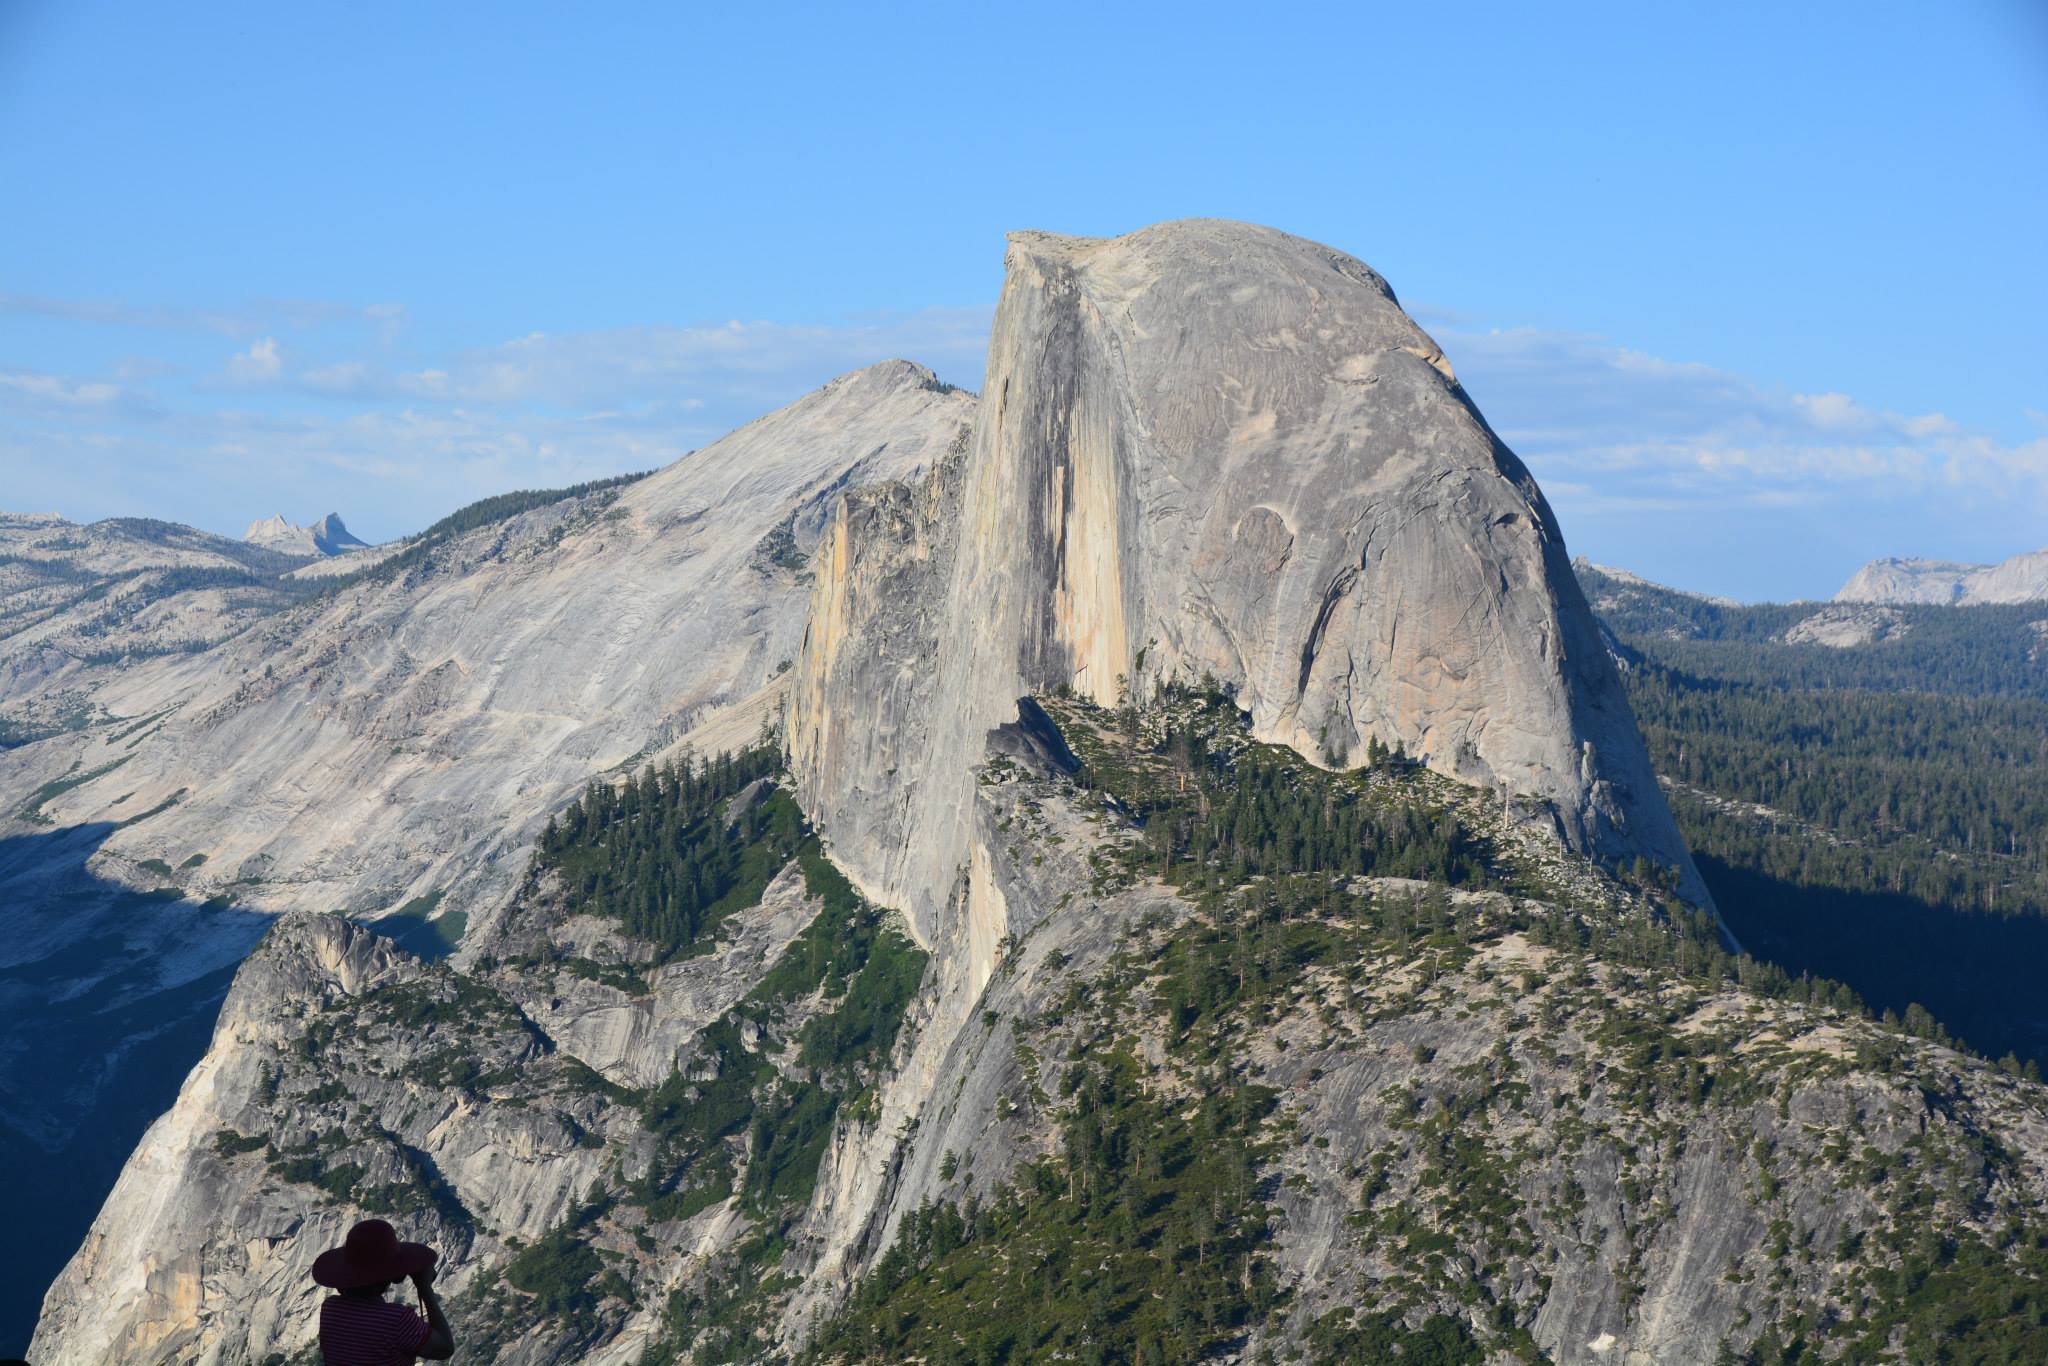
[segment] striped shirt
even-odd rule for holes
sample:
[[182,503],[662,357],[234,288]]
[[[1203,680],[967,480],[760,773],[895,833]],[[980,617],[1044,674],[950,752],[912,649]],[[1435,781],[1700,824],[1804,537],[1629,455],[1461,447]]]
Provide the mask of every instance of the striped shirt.
[[319,1340],[325,1366],[411,1366],[430,1335],[430,1324],[413,1310],[398,1303],[334,1295],[324,1302],[320,1316]]

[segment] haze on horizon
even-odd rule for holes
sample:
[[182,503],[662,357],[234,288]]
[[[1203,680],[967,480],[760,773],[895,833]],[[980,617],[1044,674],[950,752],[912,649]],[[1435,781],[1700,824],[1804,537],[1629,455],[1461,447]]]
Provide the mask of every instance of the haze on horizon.
[[0,509],[157,516],[232,535],[278,510],[296,524],[335,510],[366,540],[400,536],[477,497],[659,466],[850,368],[899,354],[976,389],[1007,229],[1113,234],[1182,215],[1245,218],[1326,242],[1371,262],[1442,345],[1474,400],[1544,484],[1574,552],[1685,587],[1748,599],[1828,596],[1862,561],[1889,554],[1989,562],[2048,543],[2048,283],[2035,242],[2048,205],[2048,14],[2020,0],[1946,6],[1581,7],[1568,19],[1492,4],[1447,27],[1412,8],[1139,6],[1113,13],[1044,5],[987,16],[938,7],[696,14],[639,4],[568,18],[543,6],[430,13],[392,4],[172,9],[43,0],[0,11],[0,178],[25,190],[0,222]]

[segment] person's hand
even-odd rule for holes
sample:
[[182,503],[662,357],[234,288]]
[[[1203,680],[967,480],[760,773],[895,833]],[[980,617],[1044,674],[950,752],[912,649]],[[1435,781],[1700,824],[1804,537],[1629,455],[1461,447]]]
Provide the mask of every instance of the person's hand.
[[435,1277],[435,1273],[432,1267],[412,1274],[411,1279],[416,1289],[423,1295],[430,1291]]

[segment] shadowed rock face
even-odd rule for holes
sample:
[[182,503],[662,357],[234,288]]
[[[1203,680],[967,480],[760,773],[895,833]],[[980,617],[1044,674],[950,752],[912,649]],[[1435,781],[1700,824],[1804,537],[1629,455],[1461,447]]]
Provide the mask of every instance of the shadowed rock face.
[[[1383,279],[1352,257],[1266,228],[1204,220],[1164,224],[1112,240],[1013,234],[972,449],[953,493],[933,486],[916,526],[856,508],[833,529],[793,697],[791,741],[805,798],[875,896],[907,907],[927,938],[967,846],[965,786],[990,728],[1011,718],[1019,693],[1065,684],[1104,703],[1160,680],[1210,677],[1235,690],[1259,734],[1329,765],[1361,757],[1370,738],[1424,759],[1432,768],[1542,804],[1570,847],[1607,855],[1646,854],[1679,870],[1690,896],[1707,899],[1653,778],[1631,715],[1573,575],[1553,515],[1526,469],[1483,422],[1433,341],[1404,314]],[[876,586],[911,582],[947,597],[943,613],[877,603]],[[902,821],[884,829],[867,797],[887,788]],[[882,681],[887,671],[937,682],[905,689]],[[934,691],[945,705],[927,718],[911,714]]]

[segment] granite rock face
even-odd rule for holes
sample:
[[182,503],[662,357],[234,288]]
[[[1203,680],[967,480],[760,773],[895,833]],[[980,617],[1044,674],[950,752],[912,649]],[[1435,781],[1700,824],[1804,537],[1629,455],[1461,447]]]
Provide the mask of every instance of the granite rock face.
[[[1266,229],[1201,220],[1104,241],[1016,235],[980,401],[900,362],[856,374],[635,485],[532,509],[264,623],[193,662],[133,675],[106,696],[115,715],[157,717],[132,754],[111,727],[0,775],[0,797],[73,773],[40,807],[68,827],[152,813],[106,835],[93,867],[113,878],[154,863],[188,895],[237,889],[253,911],[382,911],[435,892],[470,916],[462,950],[426,965],[328,916],[292,916],[243,969],[208,1056],[140,1149],[46,1306],[35,1350],[50,1359],[245,1362],[307,1344],[309,1257],[422,1171],[439,1174],[400,1222],[452,1250],[474,1324],[502,1362],[635,1361],[699,1331],[663,1308],[708,1302],[762,1236],[779,1241],[741,1356],[785,1360],[835,1315],[920,1206],[991,1191],[1060,1145],[1059,1073],[1122,1034],[1165,1065],[1154,984],[1131,996],[1114,982],[1208,913],[1157,878],[1104,879],[1139,833],[1101,793],[1079,788],[1061,730],[1089,706],[1207,679],[1235,694],[1255,738],[1346,768],[1375,741],[1425,761],[1337,781],[1447,793],[1561,887],[1608,885],[1586,855],[1655,857],[1704,903],[1547,505],[1378,275],[1344,254]],[[803,1039],[825,992],[714,1049],[707,1037],[769,979],[823,903],[792,866],[703,954],[663,963],[608,922],[520,894],[534,835],[584,784],[661,754],[744,745],[782,716],[795,795],[858,890],[903,918],[929,959],[888,1057],[823,1130],[801,1209],[769,1223],[745,1195],[778,1136],[758,1123],[715,1135],[728,1186],[709,1206],[598,1201],[660,1177],[664,1087],[694,1103],[745,1053],[776,1073],[767,1091],[816,1082]],[[1544,1097],[1587,1096],[1624,1054],[1597,1041],[1652,1005],[1572,977],[1586,1047],[1545,1058],[1556,1026],[1492,983],[1523,978],[1528,945],[1486,930],[1491,958],[1440,976],[1430,939],[1408,939],[1248,1020],[1230,1060],[1285,1087],[1287,1112],[1346,1160],[1400,1128],[1395,1083],[1441,1087],[1523,1025],[1533,1036],[1515,1065],[1548,1069]],[[1595,1102],[1597,1216],[1558,1215],[1498,1290],[1546,1314],[1535,1334],[1558,1360],[1674,1359],[1688,1314],[1727,1327],[1764,1306],[1761,1290],[1710,1285],[1685,1247],[1655,1262],[1647,1212],[1680,1191],[1705,1220],[1683,1236],[1716,1255],[1756,1242],[1740,1151],[1707,1134],[1706,1176],[1663,1170],[1645,1195],[1618,1176],[1649,1130]],[[1383,1271],[1350,1235],[1357,1173],[1307,1150],[1288,1159],[1287,1233],[1274,1254],[1303,1310]],[[622,1286],[558,1323],[499,1281],[520,1247],[583,1238]],[[1584,1154],[1547,1150],[1529,1166],[1530,1200],[1558,1200]],[[1641,1249],[1665,1327],[1631,1319],[1623,1267]],[[1295,1313],[1260,1327],[1253,1348],[1296,1349],[1309,1325]],[[1500,1116],[1502,1147],[1545,1137],[1517,1106]],[[1576,1258],[1546,1299],[1536,1268]],[[1445,902],[1505,922],[1501,906]]]
[[1786,629],[1781,638],[1785,644],[1814,644],[1841,649],[1853,648],[1903,637],[1910,633],[1911,625],[1896,608],[1877,606],[1844,606],[1826,607]]
[[[443,1251],[442,1285],[467,1354],[513,1366],[571,1362],[634,1363],[662,1332],[664,1296],[697,1256],[723,1247],[746,1222],[734,1198],[679,1217],[621,1199],[630,1222],[607,1228],[599,1243],[640,1302],[567,1332],[546,1313],[523,1312],[499,1282],[520,1250],[575,1222],[597,1193],[667,1176],[641,1107],[651,1089],[685,1071],[702,1081],[720,1074],[719,1054],[703,1055],[703,1036],[759,985],[821,909],[793,863],[725,923],[711,951],[661,965],[600,916],[564,914],[558,884],[537,880],[485,934],[489,961],[468,969],[424,962],[370,931],[330,915],[285,915],[239,969],[205,1056],[130,1158],[90,1231],[48,1292],[32,1349],[33,1360],[105,1363],[261,1362],[310,1350],[324,1293],[308,1279],[313,1258],[341,1241],[352,1221],[375,1213]],[[745,1046],[775,1055],[799,1084],[804,1076],[787,1036],[800,1034],[813,1002],[801,1000],[781,1020],[784,1038],[750,1032]],[[600,961],[613,980],[584,975]]]
[[[124,674],[98,694],[110,722],[54,741],[0,769],[0,802],[56,774],[86,775],[38,806],[46,824],[64,827],[116,820],[170,802],[148,820],[114,831],[95,855],[95,869],[116,875],[153,858],[176,869],[205,854],[177,883],[201,897],[235,885],[240,903],[264,911],[307,909],[369,913],[435,890],[488,904],[520,871],[501,856],[526,847],[547,813],[596,775],[709,732],[709,742],[751,741],[801,640],[809,586],[808,557],[841,493],[874,481],[920,476],[958,440],[974,409],[973,396],[946,390],[922,367],[892,361],[848,376],[633,485],[548,504],[433,547],[421,562],[350,585],[265,620],[207,653]],[[717,726],[737,714],[753,729],[734,737]]]
[[[800,798],[808,811],[831,813],[827,835],[850,875],[874,900],[893,905],[892,894],[940,863],[922,859],[919,841],[908,838],[936,735],[949,733],[945,719],[953,703],[941,693],[937,657],[953,580],[964,457],[960,448],[916,486],[889,482],[846,495],[821,540],[806,632],[789,690],[785,735]],[[940,930],[930,909],[918,929],[928,943]],[[931,887],[933,901],[947,897],[949,888]]]
[[[295,916],[283,920],[237,974],[206,1057],[188,1077],[174,1107],[151,1126],[83,1244],[51,1290],[32,1350],[36,1360],[79,1362],[258,1361],[307,1346],[324,1293],[308,1278],[311,1257],[340,1241],[361,1211],[352,1202],[391,1202],[386,1214],[441,1248],[456,1265],[486,1256],[507,1237],[537,1238],[579,1198],[599,1169],[602,1153],[577,1141],[577,1107],[500,1107],[428,1079],[453,1030],[417,1025],[383,1032],[358,1054],[364,1074],[348,1082],[295,1069],[310,1029],[371,1024],[377,1002],[401,998],[450,1013],[447,977],[367,931],[330,916]],[[463,999],[461,1029],[477,1056],[501,1070],[550,1065],[535,1034],[503,1025],[478,1008],[474,988]],[[324,1191],[316,1184],[333,1169],[345,1172]],[[458,1294],[469,1277],[444,1277]]]
[[[96,617],[134,578],[302,564],[257,547],[161,525],[77,527],[48,518],[0,522],[11,552],[0,583],[23,583],[0,655],[8,711],[42,738],[0,751],[0,1149],[67,1172],[77,1143],[137,1134],[170,1096],[161,1081],[131,1074],[177,1025],[176,1070],[189,1065],[230,973],[278,912],[339,912],[365,920],[429,899],[445,927],[480,931],[508,902],[541,824],[592,779],[686,747],[704,754],[749,746],[778,715],[786,667],[802,641],[813,550],[838,498],[873,481],[917,478],[958,442],[976,403],[907,361],[855,372],[632,485],[545,504],[405,554],[400,563],[310,597],[251,587],[184,591],[163,607],[197,614],[207,593],[227,596],[162,647],[153,616],[136,618],[121,662],[95,660]],[[575,1027],[632,1040],[661,1030],[623,1016]],[[78,1232],[111,1174],[96,1167],[75,1199]]]
[[2048,599],[2048,548],[2018,555],[1994,565],[1979,565],[1911,557],[1875,559],[1858,570],[1834,596],[1838,602],[1954,604],[1963,605],[2018,603]]
[[[1256,733],[1328,765],[1357,761],[1374,739],[1445,773],[1540,804],[1568,846],[1605,855],[1645,854],[1676,869],[1690,897],[1708,899],[1666,808],[1550,509],[1525,468],[1486,426],[1433,341],[1407,317],[1380,276],[1346,254],[1265,228],[1196,219],[1103,240],[1014,233],[974,438],[954,495],[927,490],[918,522],[853,512],[837,526],[792,695],[791,742],[799,786],[844,864],[930,936],[967,848],[966,785],[987,733],[1032,689],[1066,687],[1104,703],[1168,680],[1215,679],[1251,713]],[[901,592],[945,593],[943,608],[862,607],[885,582]]]

